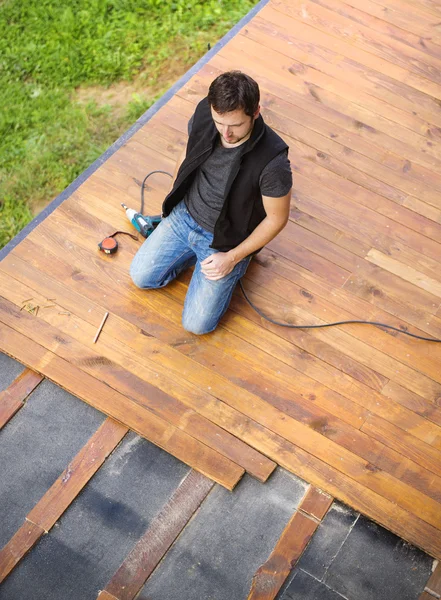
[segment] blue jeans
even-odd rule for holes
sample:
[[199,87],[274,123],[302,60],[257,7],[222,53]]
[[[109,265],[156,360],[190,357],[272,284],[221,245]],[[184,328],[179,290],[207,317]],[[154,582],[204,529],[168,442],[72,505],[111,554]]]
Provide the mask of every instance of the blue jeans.
[[154,232],[145,241],[135,256],[131,265],[130,274],[135,285],[143,289],[154,289],[163,287],[171,281],[183,270],[195,264],[195,266],[184,304],[182,321],[184,329],[199,335],[213,331],[228,308],[236,284],[244,275],[252,257],[247,257],[238,263],[230,273],[221,279],[214,281],[207,279],[201,271],[201,261],[218,251],[210,247],[214,236],[198,225],[187,210],[185,203],[181,201],[167,218],[163,219]]

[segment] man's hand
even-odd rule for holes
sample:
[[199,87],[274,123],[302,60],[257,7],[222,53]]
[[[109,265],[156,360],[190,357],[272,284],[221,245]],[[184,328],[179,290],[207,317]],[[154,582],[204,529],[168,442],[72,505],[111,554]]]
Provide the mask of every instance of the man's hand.
[[219,252],[211,255],[201,262],[201,270],[207,279],[214,281],[221,279],[230,273],[236,265],[236,262],[232,255],[228,252]]

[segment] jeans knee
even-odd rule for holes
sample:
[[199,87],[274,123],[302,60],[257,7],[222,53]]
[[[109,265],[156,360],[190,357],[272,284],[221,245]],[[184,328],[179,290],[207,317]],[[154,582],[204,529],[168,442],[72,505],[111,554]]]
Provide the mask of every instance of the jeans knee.
[[149,274],[145,269],[140,269],[134,268],[132,263],[130,270],[130,276],[133,282],[138,288],[143,289],[150,289],[160,287],[160,282],[155,281]]
[[217,326],[217,321],[213,327],[213,322],[207,322],[203,320],[194,319],[187,317],[184,313],[182,320],[182,325],[185,330],[196,335],[204,335],[209,333],[213,331]]

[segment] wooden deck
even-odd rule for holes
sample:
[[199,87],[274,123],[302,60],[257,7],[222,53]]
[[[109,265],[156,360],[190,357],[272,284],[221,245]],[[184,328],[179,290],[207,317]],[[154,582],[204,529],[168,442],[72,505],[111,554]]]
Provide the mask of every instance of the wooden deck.
[[[136,133],[0,263],[0,349],[232,490],[245,471],[265,482],[277,463],[440,559],[441,555],[441,346],[370,326],[357,325],[315,330],[290,330],[268,324],[250,309],[238,292],[218,331],[200,338],[182,330],[180,319],[189,273],[161,291],[138,291],[130,281],[127,269],[140,243],[121,235],[119,252],[111,258],[97,251],[97,243],[115,230],[131,231],[119,203],[139,208],[140,185],[145,174],[154,169],[172,170],[186,139],[187,121],[212,79],[221,72],[237,67],[255,77],[261,86],[263,118],[288,142],[295,181],[290,222],[285,229],[253,262],[243,283],[254,301],[272,317],[293,323],[315,324],[348,319],[364,319],[385,322],[421,335],[441,337],[441,6],[433,0],[272,0]],[[156,214],[171,182],[165,175],[154,175],[146,191],[146,212]],[[92,341],[106,311],[111,313],[96,344]]]

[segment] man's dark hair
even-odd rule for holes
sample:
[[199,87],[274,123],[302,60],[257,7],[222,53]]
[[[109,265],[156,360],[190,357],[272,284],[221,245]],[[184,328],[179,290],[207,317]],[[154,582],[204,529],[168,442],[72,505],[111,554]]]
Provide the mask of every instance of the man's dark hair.
[[222,114],[233,111],[242,109],[249,116],[253,116],[257,110],[259,105],[260,95],[258,84],[249,76],[239,71],[229,71],[218,76],[210,85],[208,96],[208,102],[217,113]]

